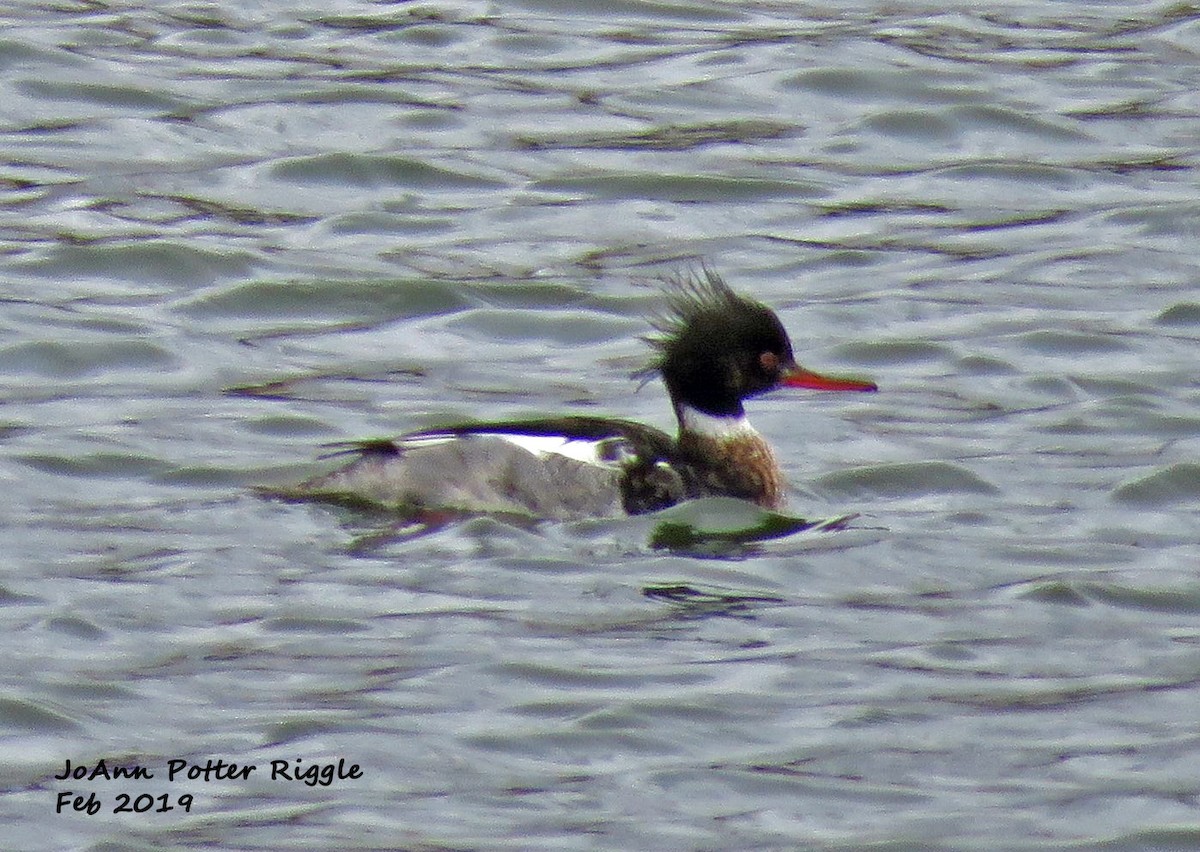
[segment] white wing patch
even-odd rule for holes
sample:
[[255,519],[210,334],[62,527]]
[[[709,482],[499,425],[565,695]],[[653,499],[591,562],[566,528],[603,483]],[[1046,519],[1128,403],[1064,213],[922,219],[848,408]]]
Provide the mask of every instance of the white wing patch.
[[447,433],[430,433],[406,438],[397,444],[402,450],[424,448],[459,440],[478,438],[493,440],[501,440],[540,458],[556,455],[587,464],[608,467],[617,467],[635,458],[636,454],[625,438],[616,436],[599,439],[574,438],[560,435],[536,435],[481,431],[461,434]]

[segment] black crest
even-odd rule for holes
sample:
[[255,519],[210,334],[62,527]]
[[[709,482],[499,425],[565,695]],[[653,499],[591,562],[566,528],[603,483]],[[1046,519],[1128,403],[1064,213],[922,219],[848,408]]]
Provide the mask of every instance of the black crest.
[[648,378],[660,372],[676,409],[684,405],[714,416],[734,416],[742,414],[741,400],[775,387],[779,380],[780,368],[794,363],[790,341],[777,315],[765,305],[735,293],[716,272],[704,265],[698,269],[663,279],[668,298],[667,312],[652,320],[658,334],[644,338],[657,352],[649,365],[634,376]]

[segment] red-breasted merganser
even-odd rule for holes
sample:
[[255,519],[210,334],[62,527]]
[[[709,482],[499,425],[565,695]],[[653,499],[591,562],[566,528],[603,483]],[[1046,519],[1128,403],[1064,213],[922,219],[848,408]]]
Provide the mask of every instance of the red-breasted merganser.
[[719,276],[705,267],[700,273],[671,279],[670,313],[654,323],[660,335],[646,339],[657,351],[652,363],[634,376],[662,375],[680,427],[677,440],[657,429],[627,420],[574,416],[545,420],[478,423],[412,433],[399,438],[352,443],[342,450],[358,456],[345,467],[305,481],[294,492],[299,497],[371,503],[412,512],[447,509],[471,513],[514,513],[560,519],[644,513],[705,496],[733,496],[774,509],[785,503],[785,481],[770,446],[747,421],[742,401],[781,386],[826,390],[875,391],[875,383],[827,377],[798,366],[789,338],[777,315],[765,305],[735,294]]

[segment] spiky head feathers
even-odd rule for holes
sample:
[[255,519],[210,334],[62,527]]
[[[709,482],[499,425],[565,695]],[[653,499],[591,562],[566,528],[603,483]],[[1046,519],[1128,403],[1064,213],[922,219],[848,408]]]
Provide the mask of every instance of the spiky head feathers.
[[699,271],[666,279],[668,287],[668,312],[653,321],[658,334],[645,339],[658,351],[642,376],[660,372],[677,411],[683,404],[713,416],[734,416],[742,414],[742,400],[777,386],[783,369],[795,363],[788,335],[774,312],[760,303],[734,293],[718,274],[704,266]]

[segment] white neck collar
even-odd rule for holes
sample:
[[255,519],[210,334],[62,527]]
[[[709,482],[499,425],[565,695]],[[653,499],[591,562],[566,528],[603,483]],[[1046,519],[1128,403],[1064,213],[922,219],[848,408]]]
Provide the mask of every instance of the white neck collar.
[[759,435],[749,422],[744,413],[730,416],[717,416],[704,413],[683,404],[678,410],[678,415],[681,431],[716,440],[722,440]]

